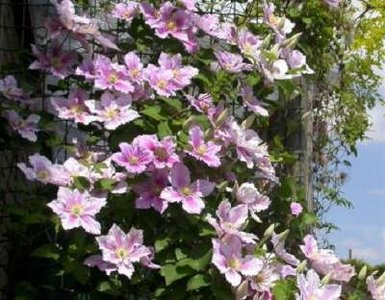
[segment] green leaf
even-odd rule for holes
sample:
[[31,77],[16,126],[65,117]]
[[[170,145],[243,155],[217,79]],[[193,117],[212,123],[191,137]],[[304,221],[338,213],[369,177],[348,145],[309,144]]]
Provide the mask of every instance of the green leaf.
[[76,176],[78,177],[73,177],[73,183],[74,187],[81,191],[87,190],[90,186],[90,184],[86,177]]
[[104,191],[110,191],[114,189],[116,182],[116,180],[109,178],[105,178],[100,180],[95,183],[96,188],[97,188]]
[[316,215],[312,213],[304,213],[302,217],[302,223],[306,225],[311,225],[317,222],[318,219]]
[[160,272],[160,273],[165,279],[166,285],[168,286],[174,282],[182,278],[183,278],[192,273],[192,271],[190,268],[177,266],[173,264],[167,264],[163,266],[162,265]]
[[59,257],[58,249],[55,245],[51,244],[46,244],[36,249],[32,252],[31,256],[36,257],[54,259],[52,260],[57,260]]
[[161,107],[159,106],[155,106],[155,105],[153,106],[148,106],[139,113],[146,116],[147,116],[157,121],[162,121],[166,120],[166,117],[161,115]]
[[158,133],[161,138],[171,135],[172,135],[172,130],[171,130],[167,121],[166,121],[158,124]]
[[187,283],[187,291],[196,290],[201,289],[199,288],[204,287],[210,285],[211,281],[211,279],[209,275],[205,274],[198,274],[189,279],[189,280]]
[[272,291],[274,296],[274,300],[293,300],[294,298],[295,293],[296,289],[296,286],[294,282],[290,280],[281,280],[275,283]]

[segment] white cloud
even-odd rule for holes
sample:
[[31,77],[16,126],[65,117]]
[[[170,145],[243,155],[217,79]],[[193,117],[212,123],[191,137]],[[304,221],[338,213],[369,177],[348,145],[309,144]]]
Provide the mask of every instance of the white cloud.
[[385,196],[385,188],[379,188],[377,189],[372,189],[368,191],[368,194],[371,195]]
[[380,104],[377,104],[374,108],[369,111],[369,114],[372,125],[369,131],[368,132],[368,137],[369,139],[365,142],[370,143],[385,143],[385,107]]

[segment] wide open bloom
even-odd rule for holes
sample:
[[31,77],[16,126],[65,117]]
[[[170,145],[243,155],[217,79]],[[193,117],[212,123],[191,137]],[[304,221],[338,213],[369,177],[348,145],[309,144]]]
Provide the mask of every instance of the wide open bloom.
[[213,253],[212,262],[218,269],[220,273],[224,274],[227,281],[233,286],[237,286],[241,283],[242,275],[247,276],[255,276],[262,270],[263,266],[263,262],[251,255],[242,256],[242,244],[240,240],[236,237],[231,239],[225,243],[219,240],[215,239],[212,240],[213,248]]
[[138,55],[137,55],[133,52],[128,52],[124,57],[124,61],[127,68],[127,72],[129,77],[131,81],[138,83],[142,82],[143,80],[143,65]]
[[64,187],[60,187],[57,195],[57,199],[47,204],[59,217],[62,225],[65,230],[81,227],[87,232],[94,234],[100,234],[100,223],[96,221],[95,216],[106,204],[106,198],[92,198],[88,192],[81,192],[77,190],[72,190]]
[[251,70],[251,65],[250,65],[243,63],[243,58],[241,55],[232,53],[225,51],[217,51],[216,50],[215,55],[219,64],[222,69],[230,73],[239,73],[243,71],[250,70]]
[[138,194],[138,198],[136,199],[135,206],[138,209],[147,209],[152,207],[159,212],[162,213],[167,209],[169,202],[161,198],[160,195],[161,193],[168,184],[168,169],[156,169],[149,174],[149,178],[145,181],[135,185],[133,188],[136,193]]
[[354,267],[348,264],[343,264],[336,256],[332,250],[328,249],[319,249],[317,243],[316,239],[311,235],[306,235],[303,240],[305,245],[300,245],[300,249],[304,254],[310,261],[313,268],[318,272],[325,275],[328,274],[330,278],[337,281],[341,281],[348,282],[355,275],[355,271]]
[[37,125],[40,120],[40,116],[35,114],[31,114],[25,119],[19,115],[16,111],[12,110],[6,110],[3,114],[6,119],[8,120],[9,124],[13,130],[17,131],[20,135],[22,137],[34,143],[37,139],[37,135],[36,134],[39,130],[38,126]]
[[303,209],[302,205],[300,203],[296,202],[292,202],[290,205],[291,214],[295,216],[299,216],[302,213]]
[[152,153],[148,150],[142,146],[137,143],[127,144],[129,143],[120,143],[119,146],[121,152],[114,153],[111,157],[112,160],[120,166],[124,167],[129,173],[138,174],[144,172],[147,168],[148,164],[152,162],[153,158]]
[[257,236],[253,234],[242,231],[242,228],[245,224],[248,218],[248,207],[245,205],[238,205],[232,208],[229,201],[225,200],[220,203],[216,212],[217,219],[212,217],[211,215],[208,215],[207,220],[215,229],[219,238],[223,241],[230,239],[234,236],[238,237],[240,239],[245,243],[255,243],[255,240],[257,240]]
[[177,89],[172,82],[174,75],[172,71],[157,67],[155,65],[149,64],[144,71],[144,78],[155,91],[161,96],[169,97],[170,96],[174,96]]
[[37,180],[44,184],[51,183],[57,185],[66,185],[68,182],[68,177],[62,165],[53,164],[48,158],[37,153],[35,153],[29,157],[29,161],[30,167],[29,167],[24,163],[18,163],[17,165],[21,171],[25,174],[26,178],[31,181]]
[[[115,268],[117,272],[131,278],[134,271],[134,263],[140,262],[147,267],[151,266],[147,262],[151,260],[153,254],[150,248],[143,245],[143,234],[142,230],[139,230],[132,227],[130,231],[126,234],[115,223],[110,229],[107,235],[97,237],[96,239],[102,252],[102,257],[103,261],[110,264],[109,266]],[[153,267],[157,267],[154,264]]]
[[202,179],[197,180],[191,184],[190,173],[186,166],[180,163],[176,163],[171,170],[171,174],[170,179],[172,186],[170,187],[166,187],[161,193],[160,197],[165,200],[172,203],[175,202],[179,203],[180,201],[182,204],[182,208],[187,212],[191,214],[199,214],[205,206],[205,204],[202,199],[202,198],[207,196],[213,191],[215,184],[206,180]]
[[188,150],[184,151],[198,160],[202,161],[211,167],[218,167],[221,163],[218,154],[221,150],[221,146],[216,144],[212,141],[206,142],[204,140],[204,134],[200,127],[195,126],[190,129],[189,134],[189,144],[190,146]]
[[260,53],[263,41],[259,36],[254,35],[249,31],[245,28],[242,28],[239,32],[237,36],[237,45],[238,47],[245,56],[249,59],[251,58],[254,62],[255,62],[259,61]]
[[174,136],[169,136],[165,137],[161,140],[158,139],[156,135],[142,135],[135,138],[133,142],[137,144],[151,152],[153,156],[153,160],[152,162],[156,168],[161,169],[166,167],[170,168],[176,163],[180,161],[179,156],[175,153],[176,149],[176,142]]
[[77,54],[72,51],[64,51],[59,44],[55,43],[45,51],[40,49],[36,46],[32,44],[32,51],[37,59],[29,67],[30,69],[41,70],[52,73],[54,75],[62,79],[73,73],[73,66],[77,60]]
[[90,115],[90,112],[88,108],[85,104],[85,100],[87,99],[87,92],[82,89],[74,89],[70,91],[68,98],[58,97],[51,98],[51,102],[57,112],[59,118],[66,120],[73,120],[78,123],[87,124],[91,122],[96,120],[96,118]]
[[88,108],[92,114],[96,116],[96,120],[103,123],[105,128],[109,130],[113,130],[117,128],[121,125],[125,124],[134,120],[140,116],[135,110],[131,109],[131,100],[129,96],[125,95],[120,96],[116,97],[112,94],[106,90],[101,97],[101,101],[89,100],[84,103]]
[[113,17],[124,20],[130,24],[133,18],[137,15],[138,11],[138,3],[130,1],[126,3],[116,3],[111,13]]
[[297,284],[300,292],[296,294],[296,300],[311,300],[315,299],[320,300],[336,300],[340,299],[341,293],[341,285],[331,284],[321,285],[320,279],[318,275],[314,270],[310,269],[306,275],[302,274],[297,277]]
[[94,62],[96,72],[95,79],[95,88],[104,90],[108,89],[113,90],[128,94],[134,91],[133,83],[129,80],[130,78],[126,66],[114,63],[107,57],[99,55]]

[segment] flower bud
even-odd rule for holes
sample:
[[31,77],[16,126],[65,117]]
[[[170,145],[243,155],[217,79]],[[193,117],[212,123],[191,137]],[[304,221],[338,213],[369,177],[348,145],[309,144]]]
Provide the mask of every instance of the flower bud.
[[275,224],[274,223],[270,225],[265,231],[263,237],[266,238],[270,237],[273,233],[275,228]]
[[321,285],[325,285],[329,283],[331,278],[331,274],[329,273],[326,275],[325,275],[321,281]]
[[296,271],[299,275],[301,273],[306,269],[307,265],[307,261],[306,259],[304,260],[297,266]]
[[226,109],[224,109],[215,121],[215,125],[218,127],[224,123],[227,119],[228,115],[228,110]]
[[365,278],[367,274],[367,267],[365,264],[361,269],[358,275],[358,279],[362,280],[365,279]]

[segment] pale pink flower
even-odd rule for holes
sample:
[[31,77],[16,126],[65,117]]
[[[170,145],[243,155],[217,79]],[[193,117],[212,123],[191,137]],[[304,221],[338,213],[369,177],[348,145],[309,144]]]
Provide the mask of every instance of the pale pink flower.
[[341,2],[341,0],[323,0],[323,2],[329,6],[329,7],[334,8],[338,8]]
[[136,199],[135,206],[138,209],[147,209],[152,207],[159,212],[162,213],[166,210],[168,206],[168,202],[160,197],[160,195],[163,190],[168,184],[168,171],[165,169],[156,169],[149,174],[149,178],[145,181],[135,185],[132,189],[140,196]]
[[271,201],[269,200],[268,196],[261,194],[253,183],[246,182],[239,187],[236,192],[236,197],[237,201],[243,204],[246,204],[251,214],[255,219],[259,221],[259,219],[256,213],[266,210],[270,205]]
[[291,214],[295,216],[299,216],[302,213],[303,209],[302,205],[300,203],[296,202],[292,202],[290,205]]
[[104,261],[102,255],[96,254],[98,255],[92,255],[87,258],[86,259],[84,262],[85,265],[89,267],[97,267],[99,270],[104,272],[109,276],[112,272],[117,271],[117,269],[115,265],[111,263]]
[[273,264],[268,260],[264,259],[263,262],[263,268],[256,275],[249,278],[250,282],[250,286],[252,290],[257,291],[257,293],[262,294],[267,296],[269,295],[264,293],[269,293],[274,286],[276,282],[280,279],[280,275],[277,270],[276,266]]
[[29,67],[30,69],[41,70],[52,73],[54,75],[62,79],[63,79],[74,72],[73,66],[77,60],[77,54],[72,51],[64,51],[58,43],[54,43],[45,51],[40,49],[36,46],[32,44],[32,51],[37,59]]
[[106,204],[106,198],[92,198],[88,192],[81,192],[77,190],[72,190],[64,187],[60,187],[57,195],[57,199],[47,204],[59,217],[62,225],[65,230],[81,227],[87,232],[94,234],[100,234],[100,223],[96,221],[95,216]]
[[156,9],[150,4],[146,2],[141,2],[140,5],[140,11],[142,14],[145,20],[146,24],[150,26],[152,28],[154,28],[155,25],[160,22],[161,18],[160,19],[161,16],[158,10]]
[[172,71],[157,67],[155,65],[149,64],[144,71],[144,78],[155,91],[161,96],[169,97],[170,96],[174,96],[176,91],[176,87],[172,82],[174,75]]
[[258,114],[265,117],[269,115],[268,111],[264,108],[262,103],[254,96],[253,90],[250,86],[244,85],[243,85],[240,92],[244,105],[257,114]]
[[278,17],[274,15],[275,10],[275,6],[273,3],[269,3],[264,6],[263,10],[264,14],[264,22],[273,29],[277,36],[278,42],[281,42],[287,34],[291,33],[296,24],[293,23],[285,17]]
[[37,142],[37,136],[36,134],[39,130],[38,125],[37,125],[40,120],[40,116],[35,114],[31,114],[25,119],[19,115],[16,111],[12,110],[6,110],[3,114],[8,121],[10,126],[13,130],[17,131],[20,136],[32,142]]
[[135,82],[139,83],[143,81],[143,65],[139,57],[133,52],[128,52],[124,57],[124,61],[127,68],[127,72],[130,79],[134,82]]
[[222,69],[230,73],[239,73],[243,71],[248,71],[252,69],[251,65],[243,63],[243,58],[241,55],[232,53],[225,51],[217,51],[214,53],[219,64]]
[[134,17],[137,15],[138,11],[138,3],[130,1],[126,2],[128,3],[116,3],[111,13],[113,17],[124,20],[130,24]]
[[52,98],[51,101],[52,104],[56,110],[59,118],[66,120],[73,120],[78,123],[88,124],[97,119],[90,115],[89,108],[85,105],[85,101],[87,98],[87,91],[80,89],[74,89],[70,91],[68,98],[58,97]]
[[208,223],[214,227],[219,238],[223,241],[227,240],[231,237],[236,236],[241,239],[244,243],[249,243],[253,244],[257,240],[257,236],[251,233],[243,232],[242,229],[246,223],[248,216],[248,207],[245,205],[238,205],[232,208],[229,201],[225,200],[220,203],[216,212],[217,218],[213,218],[210,214],[207,218]]
[[306,56],[301,52],[297,50],[285,49],[283,49],[281,53],[281,57],[283,57],[286,61],[288,65],[291,69],[297,69],[305,66],[306,64]]
[[247,276],[255,276],[262,270],[263,266],[263,262],[256,258],[251,255],[242,256],[242,246],[241,241],[237,238],[233,238],[225,243],[219,240],[215,239],[212,240],[213,247],[213,251],[212,262],[218,269],[221,273],[225,275],[227,281],[234,287],[240,284],[242,279],[242,275]]
[[26,101],[29,98],[27,94],[25,94],[23,90],[19,88],[16,80],[14,76],[10,75],[6,75],[1,81],[0,79],[0,91],[3,95],[7,99],[20,101],[26,103]]
[[117,97],[110,93],[111,92],[105,91],[101,97],[100,101],[90,100],[85,101],[85,104],[88,108],[90,112],[96,116],[96,120],[103,123],[105,128],[109,130],[113,130],[124,124],[128,123],[134,120],[140,116],[135,110],[131,109],[131,100],[128,96],[124,95]]
[[119,91],[123,93],[130,93],[134,91],[134,85],[130,82],[127,68],[123,65],[120,65],[116,63],[112,63],[110,59],[104,56],[99,55],[94,62],[96,72],[95,79],[95,87],[99,89],[105,90],[107,89]]
[[53,164],[48,158],[37,153],[35,153],[29,157],[29,161],[30,167],[29,167],[24,163],[18,163],[17,165],[19,169],[23,172],[28,180],[32,181],[36,180],[44,184],[51,183],[57,185],[64,185],[68,184],[68,180],[66,172],[61,165]]
[[336,256],[332,250],[328,249],[319,249],[317,242],[313,236],[309,234],[304,237],[304,244],[300,245],[300,249],[304,254],[310,261],[313,268],[318,272],[325,275],[328,274],[332,280],[340,281],[349,282],[351,278],[355,275],[355,271],[354,267],[348,264],[343,264]]
[[214,114],[216,110],[213,100],[210,94],[204,93],[206,94],[200,94],[196,97],[194,97],[190,95],[185,95],[187,99],[194,108],[198,111],[204,114],[209,116]]
[[340,299],[341,293],[341,286],[334,284],[322,284],[318,275],[314,270],[310,269],[305,276],[304,274],[300,274],[297,279],[297,284],[300,292],[296,294],[296,300],[307,300],[311,299],[324,300],[336,300]]
[[86,58],[87,59],[83,59],[82,63],[76,68],[75,73],[77,75],[81,75],[85,77],[86,79],[90,79],[92,80],[95,78],[96,74],[96,69],[94,63],[95,62],[90,59]]
[[383,273],[379,278],[375,279],[374,274],[369,275],[366,280],[367,287],[373,299],[374,300],[384,300],[385,298],[385,273]]
[[284,232],[283,234],[279,234],[273,233],[271,240],[274,248],[274,252],[287,263],[294,266],[298,266],[300,262],[298,258],[297,258],[293,255],[287,252],[285,248],[285,241],[286,237]]
[[208,196],[213,191],[215,184],[206,180],[202,179],[196,181],[191,183],[190,177],[190,173],[186,166],[180,163],[175,163],[171,171],[170,181],[172,185],[171,187],[166,187],[161,193],[160,197],[165,200],[172,203],[175,202],[179,203],[180,201],[182,204],[182,208],[187,212],[193,214],[199,214],[205,206],[205,204],[201,198]]
[[190,129],[189,134],[189,142],[190,148],[184,151],[198,160],[202,161],[211,167],[218,167],[221,163],[218,154],[221,150],[221,146],[216,144],[212,141],[206,142],[204,140],[204,134],[202,130],[197,126],[195,126]]
[[262,40],[259,36],[254,35],[249,31],[245,28],[241,28],[238,34],[237,39],[237,45],[238,47],[241,51],[248,59],[253,58],[254,62],[259,61],[259,58],[262,45],[263,41]]
[[175,153],[176,149],[176,142],[174,137],[170,136],[165,137],[159,141],[156,135],[142,135],[135,138],[133,142],[148,150],[152,153],[153,157],[153,163],[155,167],[161,169],[166,167],[171,168],[175,163],[180,162],[179,156]]
[[152,153],[148,150],[142,146],[137,143],[127,144],[129,143],[120,143],[119,146],[121,152],[114,153],[111,157],[112,160],[120,166],[124,167],[129,173],[138,174],[144,172],[147,168],[148,165],[152,162],[153,158]]
[[[144,266],[149,265],[148,261],[152,258],[153,253],[149,248],[143,245],[143,232],[132,227],[130,231],[127,234],[121,230],[115,223],[110,229],[107,235],[97,237],[96,239],[102,252],[102,257],[103,261],[113,265],[118,273],[126,276],[130,279],[132,276],[134,271],[134,267],[133,263],[141,262]],[[109,266],[109,268],[113,266]]]

